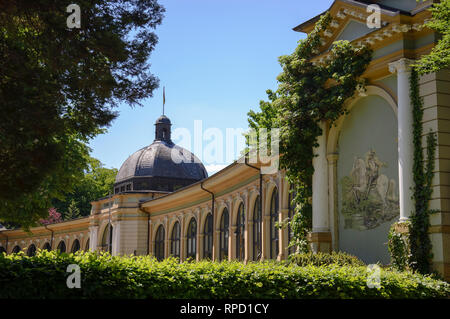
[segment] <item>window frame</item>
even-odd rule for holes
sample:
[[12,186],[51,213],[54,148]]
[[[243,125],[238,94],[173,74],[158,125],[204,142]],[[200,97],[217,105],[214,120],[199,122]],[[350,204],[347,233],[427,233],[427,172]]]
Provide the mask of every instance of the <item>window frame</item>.
[[245,257],[245,211],[243,203],[241,202],[238,208],[236,220],[236,229],[235,233],[236,237],[236,259],[240,261],[244,261]]
[[165,240],[165,232],[164,225],[160,224],[157,229],[155,234],[154,245],[154,255],[158,261],[160,261],[164,260],[165,256],[164,242]]
[[[180,249],[181,233],[181,229],[180,222],[176,221],[173,226],[172,228],[171,239],[171,256],[175,257],[176,258],[180,258]],[[175,249],[175,254],[174,252]]]
[[278,191],[276,187],[275,187],[272,192],[271,196],[269,221],[270,235],[269,239],[270,241],[269,245],[270,253],[270,259],[277,259],[279,252],[279,232],[276,226],[276,222],[278,222],[279,216],[279,206]]
[[208,213],[205,219],[204,229],[203,248],[203,258],[212,260],[213,244],[213,218],[211,213]]
[[225,207],[222,211],[220,223],[220,227],[219,248],[219,261],[226,260],[228,260],[229,252],[229,213],[227,208]]
[[189,222],[187,230],[186,239],[186,257],[187,259],[192,258],[196,261],[197,247],[197,222],[195,218],[196,217],[192,217]]

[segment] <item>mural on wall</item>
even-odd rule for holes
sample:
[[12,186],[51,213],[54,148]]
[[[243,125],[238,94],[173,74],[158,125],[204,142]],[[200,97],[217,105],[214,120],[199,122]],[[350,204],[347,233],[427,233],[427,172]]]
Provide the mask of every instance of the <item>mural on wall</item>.
[[370,150],[365,154],[363,158],[355,157],[352,168],[349,175],[341,178],[342,190],[342,212],[345,223],[344,228],[349,229],[362,230],[373,229],[386,222],[391,221],[399,216],[399,203],[397,191],[397,184],[395,180],[381,173],[382,168],[388,166],[377,157],[375,150]]

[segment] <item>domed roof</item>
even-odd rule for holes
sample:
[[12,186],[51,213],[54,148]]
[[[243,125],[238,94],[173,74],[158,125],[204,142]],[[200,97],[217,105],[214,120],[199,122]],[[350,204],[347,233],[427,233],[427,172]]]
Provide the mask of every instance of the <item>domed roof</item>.
[[127,191],[164,191],[169,192],[196,182],[208,177],[206,170],[200,160],[193,154],[187,150],[175,144],[171,141],[171,123],[169,118],[163,115],[157,119],[155,126],[155,139],[153,143],[137,151],[128,158],[121,166],[115,180],[115,193]]
[[167,124],[171,124],[171,123],[170,119],[166,116],[165,115],[161,115],[156,121],[155,125],[161,123]]
[[128,158],[122,165],[116,177],[116,183],[138,176],[166,177],[199,180],[206,178],[207,174],[205,167],[196,156],[187,150],[175,144],[162,141],[155,141],[152,144],[137,151]]

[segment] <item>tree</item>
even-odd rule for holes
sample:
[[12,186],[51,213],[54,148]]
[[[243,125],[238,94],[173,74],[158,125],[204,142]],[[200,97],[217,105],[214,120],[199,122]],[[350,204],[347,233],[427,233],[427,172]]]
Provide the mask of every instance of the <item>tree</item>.
[[77,158],[83,157],[84,151],[77,146],[78,153],[69,150],[74,144],[84,142],[101,132],[118,115],[114,108],[121,102],[140,106],[143,99],[149,97],[158,86],[158,79],[150,73],[149,57],[157,42],[157,37],[153,31],[162,21],[164,9],[156,0],[80,0],[76,2],[81,7],[81,27],[69,29],[67,25],[67,7],[72,0],[10,0],[0,2],[0,119],[0,219],[14,219],[24,225],[31,224],[47,214],[51,199],[60,196],[57,189],[68,189],[86,166],[86,162],[75,163],[67,154],[67,150]]
[[46,219],[42,219],[38,222],[43,225],[48,225],[50,224],[62,222],[61,214],[54,208],[50,208],[48,211],[48,216]]
[[84,175],[74,187],[73,191],[67,192],[62,199],[54,199],[51,204],[59,210],[63,215],[63,219],[67,220],[89,215],[91,208],[91,202],[98,199],[106,196],[113,191],[113,187],[118,170],[115,168],[108,169],[97,159],[90,157],[88,159],[88,166],[85,171]]
[[72,199],[67,209],[67,212],[65,213],[64,220],[70,220],[74,219],[82,217],[81,216],[80,211],[77,206],[77,204],[74,199]]
[[78,140],[76,136],[68,136],[57,146],[62,148],[64,157],[58,162],[52,173],[47,175],[44,180],[35,191],[24,193],[14,197],[0,200],[0,222],[6,222],[14,224],[19,224],[25,229],[35,225],[39,219],[48,217],[48,209],[53,206],[51,201],[57,198],[62,199],[66,193],[72,191],[75,185],[83,178],[86,167],[89,150],[87,146]]
[[432,8],[430,10],[432,13],[432,19],[424,25],[439,33],[440,38],[430,54],[422,56],[417,65],[417,69],[420,74],[435,72],[445,68],[450,67],[450,0],[443,0],[439,3],[434,3]]

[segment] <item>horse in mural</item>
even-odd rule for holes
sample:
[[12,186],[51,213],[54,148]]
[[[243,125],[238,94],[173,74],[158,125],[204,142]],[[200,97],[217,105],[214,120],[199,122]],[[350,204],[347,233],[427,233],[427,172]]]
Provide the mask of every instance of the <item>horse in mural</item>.
[[369,150],[363,158],[359,157],[354,158],[353,165],[349,176],[343,178],[343,183],[344,187],[343,191],[344,195],[343,200],[343,214],[353,221],[348,220],[347,224],[361,230],[374,228],[381,224],[394,218],[398,212],[398,199],[395,179],[391,179],[386,175],[380,173],[381,168],[387,166],[387,164],[378,159],[374,150]]

